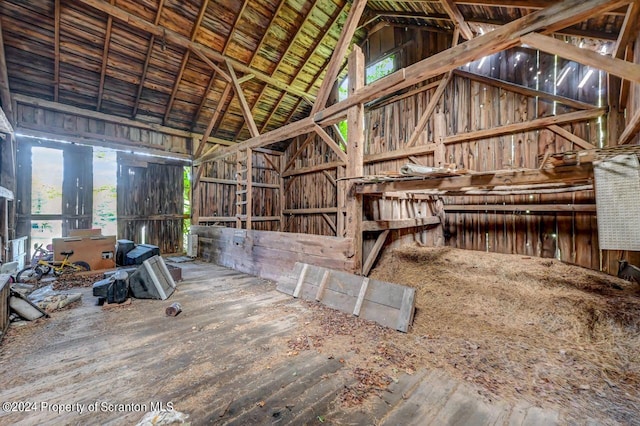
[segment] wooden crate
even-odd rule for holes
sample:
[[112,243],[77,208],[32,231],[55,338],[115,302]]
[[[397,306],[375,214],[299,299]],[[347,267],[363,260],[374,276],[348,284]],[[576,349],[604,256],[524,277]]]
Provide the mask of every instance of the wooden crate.
[[58,261],[65,257],[60,252],[69,251],[75,252],[69,259],[73,262],[82,261],[87,262],[90,266],[91,270],[99,270],[115,268],[115,258],[116,236],[86,236],[81,237],[54,238],[53,243],[54,259]]

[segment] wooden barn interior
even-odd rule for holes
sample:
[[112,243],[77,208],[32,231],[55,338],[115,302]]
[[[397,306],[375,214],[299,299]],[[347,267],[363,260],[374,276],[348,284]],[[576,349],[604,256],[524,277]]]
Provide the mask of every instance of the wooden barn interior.
[[[156,245],[164,257],[187,255],[195,260],[181,264],[183,277],[173,297],[184,309],[176,318],[164,316],[165,303],[143,300],[108,311],[94,305],[90,287],[81,287],[82,303],[24,327],[9,327],[10,276],[2,284],[0,370],[6,379],[0,400],[36,402],[41,410],[7,409],[0,416],[23,424],[100,423],[135,423],[159,404],[189,416],[191,424],[589,424],[635,424],[640,416],[640,339],[640,213],[640,41],[637,0],[0,0],[0,253],[3,262],[30,262],[35,222],[57,221],[62,239],[95,227],[95,149],[114,151],[114,238]],[[397,302],[410,328],[384,327],[369,321],[387,315],[361,305],[374,280],[415,288],[408,313],[406,296],[380,290],[382,311]],[[61,204],[55,212],[36,210],[34,172],[46,166],[62,169]],[[335,302],[320,303],[330,274],[343,274]],[[305,278],[319,273],[310,301],[303,301]],[[344,314],[331,310],[349,296],[357,303]],[[61,155],[35,161],[34,149],[53,149]],[[291,284],[289,295],[275,290],[284,280]],[[110,405],[89,411],[96,400]],[[624,264],[633,272],[618,278]]]

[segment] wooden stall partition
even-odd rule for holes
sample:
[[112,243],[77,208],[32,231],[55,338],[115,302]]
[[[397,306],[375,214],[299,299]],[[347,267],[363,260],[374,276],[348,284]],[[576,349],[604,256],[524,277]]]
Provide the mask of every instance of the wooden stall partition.
[[218,226],[191,226],[191,233],[198,235],[199,247],[198,256],[205,260],[243,272],[274,280],[279,279],[284,271],[292,270],[296,262],[304,262],[318,266],[349,272],[353,272],[354,262],[349,252],[351,243],[350,239],[294,233],[271,232],[252,230],[242,230]]

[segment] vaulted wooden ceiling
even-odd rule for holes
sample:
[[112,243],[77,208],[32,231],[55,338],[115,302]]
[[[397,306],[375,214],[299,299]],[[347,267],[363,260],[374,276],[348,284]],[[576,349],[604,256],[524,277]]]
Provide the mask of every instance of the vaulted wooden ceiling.
[[[349,0],[86,0],[2,0],[0,4],[0,16],[11,92],[105,113],[202,133],[213,121],[213,136],[223,139],[241,141],[250,137],[242,110],[241,98],[235,93],[231,79],[237,76],[258,131],[262,133],[309,114],[351,7]],[[369,31],[380,25],[412,26],[438,31],[452,31],[457,24],[463,32],[480,33],[557,2],[546,0],[476,0],[402,1],[369,1],[352,41],[361,42]],[[563,30],[563,35],[615,41],[625,20],[626,9],[611,12]]]

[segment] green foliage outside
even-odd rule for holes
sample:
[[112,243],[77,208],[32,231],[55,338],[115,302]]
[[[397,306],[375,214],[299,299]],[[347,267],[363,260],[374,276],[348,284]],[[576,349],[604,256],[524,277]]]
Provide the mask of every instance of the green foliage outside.
[[[391,73],[395,70],[395,55],[390,55],[390,56],[369,66],[365,70],[365,84],[370,84],[379,79]],[[341,101],[347,98],[348,94],[348,75],[338,87],[338,100]],[[338,123],[339,130],[345,140],[347,140],[347,121],[345,120]]]

